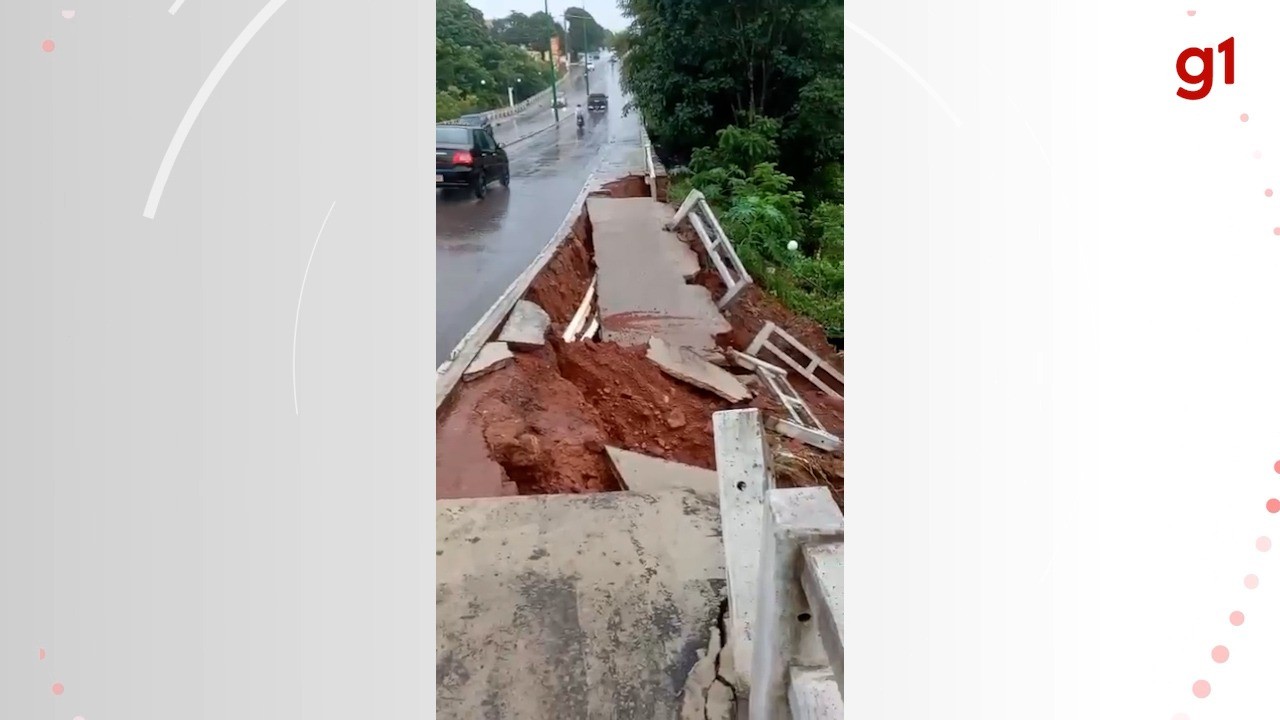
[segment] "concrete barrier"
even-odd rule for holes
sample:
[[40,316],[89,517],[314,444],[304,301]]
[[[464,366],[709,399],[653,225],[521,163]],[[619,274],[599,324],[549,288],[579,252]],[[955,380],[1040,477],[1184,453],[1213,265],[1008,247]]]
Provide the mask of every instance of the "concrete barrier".
[[776,488],[762,416],[758,409],[719,411],[712,415],[729,606],[725,648],[731,651],[732,682],[740,703],[745,700],[750,720],[823,720],[843,717],[843,535],[843,517],[826,487]]

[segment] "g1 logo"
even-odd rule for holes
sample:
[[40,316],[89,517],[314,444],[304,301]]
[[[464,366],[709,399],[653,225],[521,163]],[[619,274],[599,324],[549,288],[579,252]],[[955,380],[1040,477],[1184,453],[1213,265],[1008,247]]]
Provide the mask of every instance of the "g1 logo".
[[[1182,82],[1191,85],[1199,85],[1193,89],[1178,87],[1177,96],[1188,100],[1198,100],[1207,97],[1212,88],[1214,75],[1213,61],[1215,53],[1213,48],[1193,48],[1184,49],[1178,57],[1177,71]],[[1217,51],[1224,55],[1224,73],[1223,82],[1228,85],[1234,84],[1234,37],[1230,37],[1217,46]],[[1188,62],[1194,58],[1198,58],[1202,64],[1199,73],[1192,75],[1188,69]]]

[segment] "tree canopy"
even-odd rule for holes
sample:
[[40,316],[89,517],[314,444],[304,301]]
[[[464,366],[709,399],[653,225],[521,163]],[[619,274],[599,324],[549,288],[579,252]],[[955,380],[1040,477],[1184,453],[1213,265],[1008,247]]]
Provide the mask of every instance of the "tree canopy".
[[582,8],[576,7],[570,7],[565,10],[564,16],[568,27],[566,34],[567,47],[575,61],[584,50],[589,53],[596,52],[608,44],[611,33],[600,25],[589,12]]
[[526,47],[537,52],[545,53],[549,51],[549,40],[554,34],[559,40],[561,47],[565,47],[565,29],[548,14],[540,11],[529,15],[513,11],[508,17],[495,20],[493,24],[493,34],[499,40],[508,44]]
[[[436,5],[437,23],[437,53],[436,60],[437,82],[437,117],[442,119],[455,118],[462,114],[492,109],[508,103],[508,87],[517,102],[546,89],[550,82],[550,65],[534,58],[518,44],[503,39],[496,22],[492,32],[486,24],[482,13],[462,0],[439,0]],[[532,18],[542,17],[549,20],[545,13],[536,13]],[[542,48],[547,46],[547,35],[543,35]]]
[[614,44],[630,51],[622,71],[623,81],[643,115],[656,142],[677,158],[687,158],[693,149],[715,144],[715,131],[735,123],[750,124],[761,116],[782,122],[779,137],[780,167],[804,182],[826,164],[842,162],[843,130],[843,3],[838,0],[757,0],[731,4],[716,0],[621,0],[619,5],[632,22],[626,33]]

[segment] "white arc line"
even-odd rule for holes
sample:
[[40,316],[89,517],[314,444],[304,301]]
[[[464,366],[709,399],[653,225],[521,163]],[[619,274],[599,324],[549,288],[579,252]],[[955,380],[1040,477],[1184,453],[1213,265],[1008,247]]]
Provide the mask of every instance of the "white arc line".
[[300,317],[301,306],[307,278],[320,238],[323,233],[333,209],[336,205],[336,199],[331,205],[324,218],[318,232],[304,272],[298,298],[293,336],[292,366],[293,388],[293,395],[295,410],[295,416],[299,414],[297,390],[296,364],[297,348],[297,340]]
[[893,61],[924,89],[958,127],[962,124],[960,118],[954,113],[950,107],[927,81],[899,56],[874,37],[854,23],[846,22],[846,28],[856,33]]
[[250,22],[225,52],[203,83],[178,126],[159,167],[142,216],[154,220],[155,213],[172,169],[190,131],[211,94],[240,53],[266,23],[288,0],[270,0]]
[[186,0],[175,0],[173,4],[168,11],[170,15],[175,15],[185,1]]

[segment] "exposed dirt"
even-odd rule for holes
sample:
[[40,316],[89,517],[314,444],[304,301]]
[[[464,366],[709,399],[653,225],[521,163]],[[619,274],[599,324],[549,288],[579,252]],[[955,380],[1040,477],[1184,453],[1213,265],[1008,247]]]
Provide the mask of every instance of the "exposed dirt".
[[459,403],[458,408],[472,407],[472,417],[464,419],[480,427],[491,458],[499,465],[521,494],[598,492],[620,489],[603,453],[606,437],[600,430],[600,416],[575,385],[560,375],[551,349],[544,349],[536,353],[517,354],[514,364],[464,387],[461,392],[474,396],[474,402]]
[[[645,357],[645,348],[590,341],[564,343],[558,338],[578,307],[594,273],[591,221],[584,210],[573,226],[571,235],[536,279],[525,297],[543,307],[553,319],[547,347],[535,353],[518,353],[513,365],[458,387],[437,436],[469,447],[464,467],[437,459],[440,491],[455,497],[509,494],[514,487],[521,494],[607,491],[620,489],[603,449],[607,444],[712,470],[715,465],[711,413],[733,407],[723,399],[667,376]],[[840,370],[843,363],[819,326],[792,314],[753,284],[725,311],[734,331],[718,339],[724,347],[744,349],[766,321],[772,321]],[[781,436],[771,435],[775,471],[780,486],[828,485],[843,508],[843,455],[827,453]],[[829,432],[843,437],[843,405],[795,373],[789,379]],[[606,185],[602,193],[614,197],[649,196],[645,177],[632,175]],[[785,418],[787,412],[757,383],[757,397],[749,404]],[[703,271],[693,280],[718,295],[724,291],[714,271]],[[705,268],[707,260],[695,235],[686,227],[680,233],[698,252]],[[487,447],[489,462],[475,456]]]
[[626,198],[648,197],[652,195],[645,175],[629,175],[617,180],[604,184],[601,190],[591,194],[599,197]]
[[591,235],[590,220],[585,208],[571,228],[570,236],[556,251],[549,262],[534,280],[524,298],[541,306],[550,315],[555,336],[560,336],[576,312],[595,273]]
[[599,414],[601,425],[611,445],[713,470],[715,455],[711,421],[711,413],[732,407],[729,403],[714,395],[671,378],[645,357],[646,347],[622,347],[612,343],[583,342],[566,344],[557,342],[556,352],[562,376],[574,384]]

